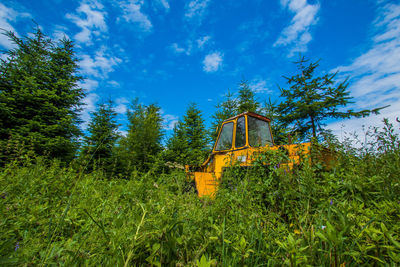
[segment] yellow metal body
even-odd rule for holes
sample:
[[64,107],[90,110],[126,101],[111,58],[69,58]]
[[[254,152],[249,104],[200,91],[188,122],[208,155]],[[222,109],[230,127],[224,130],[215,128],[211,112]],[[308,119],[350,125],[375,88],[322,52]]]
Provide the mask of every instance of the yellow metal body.
[[[189,166],[186,166],[186,170],[189,176],[190,177],[195,180],[197,192],[200,197],[206,196],[213,197],[216,192],[221,179],[224,168],[228,167],[235,163],[244,167],[247,166],[251,166],[257,156],[266,150],[270,150],[285,149],[288,153],[290,160],[290,162],[283,164],[283,167],[291,169],[293,165],[299,163],[301,155],[309,155],[311,144],[308,143],[285,145],[280,146],[274,145],[272,137],[269,119],[260,115],[250,112],[246,112],[224,121],[221,128],[211,154],[205,162],[195,171],[191,171]],[[268,123],[269,131],[271,135],[270,143],[268,145],[253,147],[249,144],[249,127],[248,125],[249,117],[251,117]],[[223,127],[228,123],[233,123],[233,131],[230,149],[221,150],[217,150],[217,143],[220,138]],[[245,124],[246,134],[244,146],[236,147],[236,136],[237,122],[240,117],[245,117]]]

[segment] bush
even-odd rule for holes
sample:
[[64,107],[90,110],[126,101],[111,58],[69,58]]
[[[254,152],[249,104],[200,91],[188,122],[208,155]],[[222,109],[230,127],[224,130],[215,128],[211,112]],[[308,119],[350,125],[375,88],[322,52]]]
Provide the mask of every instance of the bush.
[[0,175],[0,265],[40,265],[45,264],[70,265],[123,265],[223,266],[290,265],[329,266],[382,265],[395,266],[400,264],[400,187],[399,178],[400,160],[399,138],[388,121],[385,128],[372,131],[369,138],[375,138],[374,147],[366,146],[356,149],[339,143],[335,144],[339,157],[335,165],[329,170],[324,170],[317,164],[311,166],[307,164],[291,172],[275,167],[284,160],[285,155],[278,152],[271,152],[260,157],[253,167],[246,170],[233,166],[223,175],[224,183],[214,200],[198,198],[193,191],[187,190],[184,172],[175,171],[165,174],[150,171],[146,173],[132,173],[128,179],[109,179],[102,171],[83,172],[84,167],[67,167],[55,161],[49,162],[39,158],[24,166],[19,163],[11,164],[1,170]]

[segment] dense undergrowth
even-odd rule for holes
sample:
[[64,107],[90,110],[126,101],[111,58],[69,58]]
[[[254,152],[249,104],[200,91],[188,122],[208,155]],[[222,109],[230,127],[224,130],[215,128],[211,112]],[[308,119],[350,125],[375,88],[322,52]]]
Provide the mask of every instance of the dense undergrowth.
[[[234,167],[225,173],[223,185],[214,200],[198,198],[188,186],[183,172],[177,171],[162,174],[152,171],[144,174],[132,173],[130,177],[107,179],[100,170],[86,174],[75,167],[65,167],[54,161],[38,159],[21,166],[18,160],[0,171],[0,265],[128,266],[161,266],[239,266],[289,265],[332,266],[395,266],[400,265],[400,157],[399,137],[393,132],[393,128],[387,123],[386,128],[372,134],[370,143],[364,143],[356,149],[346,144],[336,144],[338,159],[332,169],[326,170],[319,164],[305,165],[290,173],[276,167],[282,160],[283,154],[266,154],[257,161],[254,167],[244,171]],[[265,168],[264,161],[271,163]]]

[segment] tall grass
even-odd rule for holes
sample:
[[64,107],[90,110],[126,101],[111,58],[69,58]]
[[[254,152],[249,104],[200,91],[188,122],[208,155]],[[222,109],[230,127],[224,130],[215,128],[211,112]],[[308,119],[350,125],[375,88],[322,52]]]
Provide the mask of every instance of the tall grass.
[[78,266],[82,265],[129,266],[169,266],[262,266],[266,265],[313,266],[343,266],[370,265],[395,266],[400,265],[400,157],[399,138],[388,121],[385,128],[371,132],[369,136],[371,142],[355,149],[348,144],[335,143],[338,160],[331,170],[325,170],[320,164],[304,165],[291,173],[275,167],[285,157],[278,152],[266,154],[251,168],[244,171],[233,166],[224,175],[224,183],[214,200],[199,199],[192,190],[187,192],[185,174],[179,171],[164,174],[151,171],[145,174],[133,173],[126,179],[109,179],[99,169],[87,174],[75,167],[66,167],[57,162],[38,159],[22,166],[18,163],[8,165],[0,171],[0,265],[53,265]]

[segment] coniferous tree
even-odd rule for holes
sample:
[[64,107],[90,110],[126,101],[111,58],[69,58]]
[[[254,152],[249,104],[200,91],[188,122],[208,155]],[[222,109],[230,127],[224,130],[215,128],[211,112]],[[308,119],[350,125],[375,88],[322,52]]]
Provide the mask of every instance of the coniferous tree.
[[239,88],[240,86],[238,93],[239,94],[237,102],[237,113],[239,114],[247,111],[256,112],[257,112],[260,105],[256,100],[255,97],[254,93],[250,88],[247,82],[248,81],[242,80],[240,83]]
[[[45,36],[38,27],[31,37],[20,38],[10,31],[4,34],[14,43],[16,47],[6,52],[5,59],[1,59],[0,68],[0,147],[4,148],[9,139],[16,139],[28,146],[38,155],[46,155],[66,160],[73,159],[78,145],[78,138],[81,132],[77,125],[80,121],[78,116],[82,105],[81,100],[84,96],[83,90],[77,85],[81,78],[78,74],[78,67],[72,41],[65,39],[55,42]],[[0,153],[4,161],[8,161],[8,156],[3,149]]]
[[165,155],[165,159],[170,162],[177,163],[184,165],[188,146],[187,141],[185,137],[183,126],[181,121],[178,121],[174,126],[172,135],[167,141]]
[[315,70],[319,65],[319,61],[307,64],[308,61],[301,57],[299,61],[295,62],[300,73],[289,78],[285,77],[289,86],[287,89],[280,88],[282,97],[286,99],[278,105],[278,111],[281,115],[280,119],[286,127],[293,126],[295,132],[303,139],[310,133],[315,140],[317,137],[317,132],[321,131],[325,120],[329,118],[340,118],[363,117],[370,115],[372,113],[377,114],[381,108],[370,110],[354,111],[351,109],[344,111],[339,110],[340,107],[344,107],[351,103],[351,97],[347,90],[348,84],[347,79],[337,84],[334,79],[337,73],[327,74],[320,76],[315,75]]
[[287,140],[289,133],[284,125],[280,119],[280,115],[277,110],[278,109],[278,105],[269,98],[268,101],[265,101],[264,105],[265,106],[260,109],[260,113],[271,120],[271,128],[274,141],[274,143],[278,145],[283,144],[287,144]]
[[122,157],[125,162],[125,165],[128,170],[136,169],[140,171],[148,171],[155,162],[162,149],[161,141],[163,136],[162,123],[162,119],[160,109],[157,105],[153,104],[147,106],[139,103],[137,98],[135,99],[127,113],[129,122],[129,128],[127,136],[121,140],[120,145],[121,146],[120,151]]
[[168,159],[181,164],[196,165],[200,164],[204,159],[207,153],[207,134],[201,112],[194,103],[191,103],[186,111],[182,121],[180,121],[175,125],[173,134],[167,143],[167,153]]
[[94,164],[101,167],[108,172],[110,172],[114,163],[113,151],[119,136],[118,130],[119,124],[117,124],[116,119],[117,113],[113,109],[113,103],[110,99],[107,103],[100,104],[95,112],[93,112],[91,120],[88,127],[89,136],[84,137],[85,144],[82,150],[82,154],[91,159]]
[[217,105],[217,111],[212,117],[213,120],[211,124],[211,128],[209,132],[209,135],[212,142],[215,142],[221,125],[223,121],[229,118],[244,112],[248,111],[255,112],[259,112],[260,102],[259,104],[255,98],[255,95],[245,80],[242,80],[239,85],[238,97],[236,99],[230,91],[225,96],[225,100]]
[[225,96],[225,100],[216,106],[217,110],[213,116],[212,117],[213,121],[212,119],[211,127],[209,131],[209,134],[211,142],[214,143],[218,135],[222,122],[227,119],[236,115],[237,115],[237,99],[235,99],[233,94],[229,91],[228,92]]

